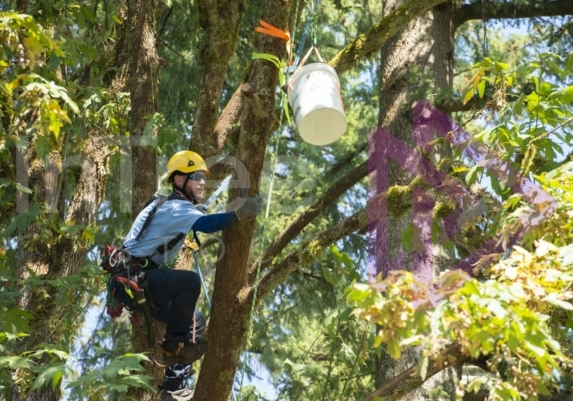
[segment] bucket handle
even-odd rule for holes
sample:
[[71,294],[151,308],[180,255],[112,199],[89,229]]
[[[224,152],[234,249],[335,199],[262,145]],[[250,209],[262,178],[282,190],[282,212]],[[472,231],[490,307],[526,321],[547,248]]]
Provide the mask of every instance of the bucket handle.
[[320,62],[324,63],[324,60],[320,54],[317,47],[314,45],[312,45],[308,52],[306,54],[301,61],[297,67],[295,71],[302,67],[306,62],[313,50],[315,52]]
[[[322,57],[319,52],[317,47],[313,44],[301,61],[297,66],[295,70],[292,74],[293,75],[302,67],[303,67],[313,50],[315,52],[318,58],[321,63],[325,63],[324,59]],[[290,78],[289,80],[283,89],[286,91],[286,88],[287,84],[290,88]]]

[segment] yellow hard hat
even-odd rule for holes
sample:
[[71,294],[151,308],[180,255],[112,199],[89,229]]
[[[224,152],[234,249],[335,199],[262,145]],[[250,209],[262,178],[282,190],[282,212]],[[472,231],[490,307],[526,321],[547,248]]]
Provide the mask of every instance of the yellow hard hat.
[[180,172],[184,174],[188,174],[197,171],[205,171],[207,175],[209,171],[205,162],[201,156],[194,152],[186,150],[175,153],[169,160],[167,164],[167,171],[166,176],[169,181],[172,177],[173,173]]

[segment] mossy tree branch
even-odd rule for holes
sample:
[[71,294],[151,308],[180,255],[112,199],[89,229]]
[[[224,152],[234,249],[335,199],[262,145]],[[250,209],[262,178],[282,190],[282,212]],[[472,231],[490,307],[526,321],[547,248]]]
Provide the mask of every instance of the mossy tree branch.
[[358,36],[355,40],[346,46],[328,63],[339,73],[349,70],[355,66],[359,61],[378,53],[385,42],[406,26],[409,22],[422,15],[434,7],[447,2],[449,0],[412,0],[399,7],[383,19],[366,33]]
[[[266,249],[261,257],[262,267],[266,267],[292,240],[326,208],[332,205],[341,195],[367,175],[368,162],[364,162],[360,165],[348,172],[345,176],[338,180],[330,187],[318,198],[314,201],[290,224],[279,234],[276,236],[272,242]],[[250,268],[251,279],[256,269],[256,264]]]

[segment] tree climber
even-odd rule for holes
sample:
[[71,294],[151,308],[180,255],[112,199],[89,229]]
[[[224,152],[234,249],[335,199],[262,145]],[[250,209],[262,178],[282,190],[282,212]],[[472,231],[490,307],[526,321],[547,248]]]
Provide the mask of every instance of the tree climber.
[[191,370],[191,364],[200,358],[205,352],[206,342],[201,338],[206,325],[205,317],[194,309],[200,293],[201,283],[199,274],[189,270],[177,270],[165,268],[180,251],[188,234],[198,232],[211,233],[222,230],[243,219],[253,217],[260,213],[262,208],[262,200],[260,196],[243,198],[239,208],[230,212],[205,215],[200,203],[204,197],[205,182],[209,171],[203,158],[193,151],[180,151],[171,157],[167,165],[167,179],[172,185],[173,193],[168,197],[157,197],[141,211],[135,220],[123,244],[123,249],[133,260],[148,265],[142,270],[146,276],[141,279],[148,303],[152,305],[153,318],[166,324],[165,336],[160,344],[167,367],[162,385],[161,401],[185,401],[191,399],[193,392],[186,387],[185,381]]

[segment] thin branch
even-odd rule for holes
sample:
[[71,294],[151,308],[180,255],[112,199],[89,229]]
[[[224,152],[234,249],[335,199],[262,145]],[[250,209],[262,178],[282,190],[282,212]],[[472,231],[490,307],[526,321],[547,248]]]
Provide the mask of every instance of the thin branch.
[[[268,246],[261,258],[261,268],[265,267],[309,224],[320,214],[322,210],[328,207],[345,192],[367,175],[368,162],[366,161],[348,172],[345,176],[338,180],[310,205],[288,226],[279,234],[275,238],[273,242]],[[257,266],[253,265],[250,271],[251,276],[256,270]]]
[[447,367],[456,365],[469,360],[469,358],[462,355],[459,344],[451,344],[440,352],[431,356],[428,363],[427,374],[423,378],[419,373],[418,365],[414,365],[398,375],[365,397],[362,401],[374,401],[377,397],[382,398],[387,401],[392,401],[397,400],[403,396],[418,388],[427,380]]
[[303,242],[299,249],[291,253],[273,267],[262,277],[257,286],[257,302],[262,299],[280,283],[284,281],[289,274],[297,269],[300,264],[311,261],[323,252],[325,248],[354,232],[365,229],[369,221],[378,220],[381,208],[379,207],[382,203],[386,204],[390,213],[397,214],[412,206],[412,186],[393,186],[386,192],[380,193],[370,199],[367,208],[360,210],[345,220],[321,233],[311,240]]
[[573,15],[573,2],[570,0],[543,0],[545,1],[525,2],[500,2],[496,1],[474,2],[470,4],[463,4],[455,14],[455,23],[458,27],[465,22],[470,20],[487,19],[517,19],[522,18],[545,17]]
[[246,92],[245,89],[249,84],[241,83],[237,88],[229,101],[225,107],[215,125],[213,132],[216,138],[216,154],[220,154],[222,151],[228,136],[229,136],[238,122],[243,108],[243,97]]

